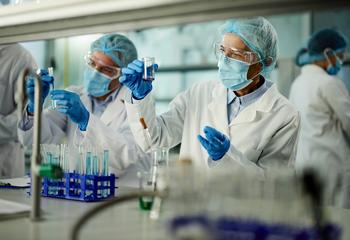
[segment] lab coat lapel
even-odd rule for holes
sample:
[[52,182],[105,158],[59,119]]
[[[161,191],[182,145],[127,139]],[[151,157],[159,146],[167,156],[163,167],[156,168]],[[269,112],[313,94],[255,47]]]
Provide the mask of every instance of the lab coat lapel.
[[211,101],[208,105],[208,116],[210,124],[212,124],[214,128],[215,128],[223,133],[227,135],[229,135],[228,126],[227,105],[227,89],[221,84],[217,84],[214,88],[212,93],[212,97]]
[[230,126],[234,125],[247,123],[252,122],[257,118],[259,112],[267,113],[272,111],[273,106],[277,100],[279,93],[274,83],[266,92],[265,94],[252,104],[244,109],[238,114],[236,118],[232,120]]
[[80,97],[82,102],[87,109],[91,114],[92,110],[92,104],[91,100],[88,95],[88,94],[84,92],[84,94],[80,94],[82,95]]
[[105,125],[109,125],[118,115],[122,114],[124,107],[124,99],[126,88],[124,87],[122,87],[119,92],[115,100],[107,106],[106,110],[103,113],[100,119]]

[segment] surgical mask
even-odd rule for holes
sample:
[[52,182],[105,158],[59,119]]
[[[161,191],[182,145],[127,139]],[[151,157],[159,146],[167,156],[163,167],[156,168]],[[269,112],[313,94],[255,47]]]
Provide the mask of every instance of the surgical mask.
[[251,83],[252,83],[253,79],[260,74],[260,72],[250,79],[247,79],[247,75],[250,65],[250,64],[242,62],[237,60],[231,59],[222,54],[221,54],[218,61],[218,68],[219,68],[218,72],[219,78],[225,87],[233,91],[237,91],[242,89],[246,87]]
[[340,70],[342,66],[342,61],[337,57],[336,56],[336,60],[335,67],[329,60],[329,64],[326,70],[329,75],[337,75]]
[[95,69],[88,66],[85,68],[84,75],[84,82],[85,88],[89,94],[90,94],[95,97],[100,97],[105,95],[110,92],[109,88],[110,82],[114,79],[102,73],[101,73]]
[[337,75],[341,68],[343,63],[339,58],[334,52],[333,50],[332,52],[334,55],[336,59],[335,66],[334,66],[330,60],[330,59],[326,53],[325,54],[326,58],[328,62],[328,65],[326,70],[328,74],[333,76],[336,75]]

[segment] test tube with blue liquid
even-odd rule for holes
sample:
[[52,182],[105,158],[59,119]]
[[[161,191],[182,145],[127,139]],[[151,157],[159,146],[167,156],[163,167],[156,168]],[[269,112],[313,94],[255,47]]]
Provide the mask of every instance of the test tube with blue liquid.
[[[103,154],[102,169],[102,174],[100,175],[107,176],[109,175],[108,163],[109,159],[109,152],[108,150],[104,150]],[[107,197],[108,193],[108,189],[104,189],[102,193],[103,197]],[[108,183],[109,182],[103,182],[103,186],[109,186]]]
[[[93,156],[91,150],[88,150],[86,153],[86,165],[85,163],[86,170],[85,168],[86,175],[92,175],[92,160]],[[90,180],[86,180],[86,185],[91,186],[92,184]],[[86,191],[86,195],[89,196],[91,193],[92,192]]]
[[154,69],[155,58],[153,57],[145,57],[141,59],[144,63],[144,69],[143,78],[144,80],[153,81],[155,78],[155,67]]

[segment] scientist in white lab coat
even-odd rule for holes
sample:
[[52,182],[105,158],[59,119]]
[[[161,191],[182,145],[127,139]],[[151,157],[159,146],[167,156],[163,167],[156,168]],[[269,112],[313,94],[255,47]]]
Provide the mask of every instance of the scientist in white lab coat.
[[[103,35],[91,44],[91,53],[86,58],[86,66],[84,74],[84,81],[85,87],[72,86],[66,90],[53,90],[50,94],[52,99],[56,101],[58,110],[45,110],[42,119],[42,143],[50,143],[59,144],[66,136],[69,145],[85,142],[84,143],[110,150],[110,157],[109,161],[110,171],[119,176],[118,185],[129,186],[137,186],[137,172],[150,170],[150,155],[143,152],[141,148],[135,142],[127,121],[126,111],[124,103],[124,97],[127,89],[119,83],[121,68],[126,66],[137,58],[137,51],[133,43],[123,35],[115,34]],[[27,93],[29,97],[28,106],[23,118],[19,125],[19,133],[26,144],[31,144],[34,106],[34,83],[30,82],[27,86]],[[42,73],[44,98],[48,95],[50,78],[47,74]]]
[[296,163],[297,172],[301,172],[305,169],[310,167],[317,170],[321,177],[325,185],[325,200],[327,204],[333,204],[345,207],[350,207],[350,98],[344,83],[336,76],[341,67],[344,54],[347,44],[346,38],[340,33],[331,29],[324,29],[312,35],[308,42],[307,47],[300,50],[296,60],[297,65],[302,66],[301,73],[293,82],[290,94],[290,99],[300,111],[301,115],[301,130]]
[[7,178],[20,177],[24,175],[24,152],[22,144],[18,140],[17,130],[18,114],[16,110],[15,95],[17,88],[17,83],[18,77],[21,71],[26,68],[36,68],[36,63],[31,54],[20,45],[17,44],[0,45],[0,123],[0,178]]
[[149,149],[139,118],[143,117],[149,129],[153,146],[172,147],[181,142],[180,157],[190,157],[196,166],[205,169],[216,167],[227,167],[248,169],[263,175],[265,169],[292,166],[296,152],[297,138],[299,127],[299,115],[295,108],[278,91],[275,84],[268,81],[269,73],[274,68],[277,58],[277,35],[275,29],[265,18],[258,18],[227,21],[221,29],[222,41],[216,44],[216,51],[218,59],[218,75],[219,81],[202,82],[179,94],[170,104],[170,110],[159,116],[155,114],[154,102],[151,96],[152,81],[142,80],[143,62],[136,60],[127,67],[122,69],[123,76],[119,80],[130,89],[126,107],[131,128],[138,144],[145,150]]
[[18,114],[16,110],[15,95],[17,88],[17,80],[20,73],[24,68],[36,68],[36,64],[34,59],[31,54],[20,45],[17,44],[0,45],[0,123],[0,178],[5,178],[22,177],[24,174],[24,152],[22,144],[18,140],[17,132]]

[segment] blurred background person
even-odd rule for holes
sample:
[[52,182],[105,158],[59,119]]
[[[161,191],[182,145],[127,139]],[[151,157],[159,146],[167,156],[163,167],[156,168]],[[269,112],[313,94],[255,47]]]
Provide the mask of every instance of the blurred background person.
[[36,63],[31,54],[20,45],[18,44],[12,44],[8,45],[0,45],[0,64],[1,68],[0,79],[0,178],[6,178],[24,176],[24,153],[23,146],[18,142],[17,127],[18,118],[17,115],[15,99],[15,94],[17,87],[17,80],[21,71],[26,68],[36,68]]
[[332,29],[323,29],[313,34],[309,40],[307,46],[299,51],[296,58],[296,64],[301,67],[301,74],[297,77],[292,86],[290,94],[290,99],[295,105],[301,113],[301,130],[296,162],[296,168],[299,173],[308,168],[316,169],[325,185],[325,200],[327,204],[333,204],[345,207],[350,207],[350,157],[350,99],[349,94],[343,82],[336,76],[341,68],[345,50],[347,46],[347,40],[344,35],[339,32]]

